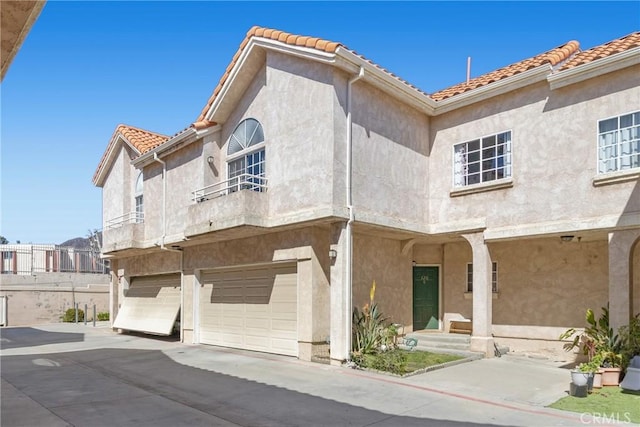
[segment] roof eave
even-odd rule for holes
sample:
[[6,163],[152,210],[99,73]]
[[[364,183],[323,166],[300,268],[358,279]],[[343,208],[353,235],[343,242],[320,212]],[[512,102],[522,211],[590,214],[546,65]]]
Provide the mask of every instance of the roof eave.
[[156,154],[160,157],[165,156],[173,151],[180,144],[190,143],[202,137],[203,135],[216,130],[220,128],[220,126],[212,126],[200,131],[193,127],[190,127],[179,133],[160,145],[138,157],[132,161],[132,165],[137,168],[140,169],[153,162],[154,154]]
[[545,64],[538,67],[514,75],[466,92],[451,97],[437,102],[437,104],[434,115],[438,115],[482,101],[507,93],[538,82],[546,80],[547,76],[551,73],[552,69],[551,64]]
[[386,92],[394,95],[402,101],[430,115],[434,113],[437,103],[426,94],[412,87],[398,78],[393,76],[349,50],[341,47],[336,48],[336,54],[341,61],[337,64],[342,68],[355,74],[359,71],[360,67],[364,68],[365,72],[364,80]]
[[552,74],[547,77],[551,90],[553,90],[583,81],[592,78],[628,67],[640,64],[640,47],[636,47],[626,51],[603,58],[562,71]]
[[106,155],[104,157],[104,162],[100,163],[94,175],[93,182],[94,186],[98,187],[102,187],[106,179],[106,173],[113,161],[113,158],[116,152],[116,149],[119,145],[119,141],[129,146],[138,155],[141,153],[118,131],[112,138],[108,146]]

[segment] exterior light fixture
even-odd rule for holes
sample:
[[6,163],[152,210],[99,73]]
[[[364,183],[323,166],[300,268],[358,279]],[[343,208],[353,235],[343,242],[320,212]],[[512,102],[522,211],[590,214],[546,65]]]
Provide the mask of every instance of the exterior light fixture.
[[330,249],[329,252],[329,258],[333,260],[337,258],[337,251],[334,249]]
[[563,242],[569,242],[573,240],[574,239],[574,235],[562,235],[560,237]]
[[207,161],[209,164],[213,164],[214,162],[214,158],[213,156],[209,156],[207,157]]

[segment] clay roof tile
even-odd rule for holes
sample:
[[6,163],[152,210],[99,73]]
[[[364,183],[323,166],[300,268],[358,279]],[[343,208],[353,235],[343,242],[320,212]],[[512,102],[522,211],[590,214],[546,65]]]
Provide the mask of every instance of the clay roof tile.
[[560,71],[566,70],[598,60],[616,54],[621,53],[634,48],[640,47],[640,31],[638,31],[606,43],[580,52],[572,57],[561,66]]
[[436,92],[431,95],[432,99],[439,101],[479,88],[500,80],[547,64],[554,65],[558,64],[563,61],[578,50],[579,46],[578,42],[574,41],[570,42],[543,53],[471,79],[469,82],[463,82],[442,90]]

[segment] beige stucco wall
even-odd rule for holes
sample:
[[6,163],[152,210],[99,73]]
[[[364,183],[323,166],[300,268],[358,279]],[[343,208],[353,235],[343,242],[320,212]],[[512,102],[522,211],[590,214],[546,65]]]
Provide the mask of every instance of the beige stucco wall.
[[[493,302],[493,324],[526,327],[584,327],[585,308],[599,309],[608,303],[608,247],[606,241],[579,242],[562,242],[558,239],[531,239],[520,241],[493,243],[489,245],[492,261],[498,262],[498,293]],[[449,316],[460,315],[466,318],[472,318],[472,299],[465,297],[467,264],[472,262],[470,246],[463,243],[445,244],[444,251],[445,265],[444,298],[445,313]]]
[[115,158],[107,174],[102,191],[103,217],[103,228],[106,228],[106,222],[122,215],[130,212],[135,209],[134,200],[133,201],[135,182],[139,173],[130,163],[134,156],[134,154],[130,147],[124,144],[120,144]]
[[383,315],[392,323],[400,323],[405,325],[407,331],[412,330],[412,261],[410,257],[401,253],[401,245],[399,241],[382,238],[364,234],[354,234],[353,263],[353,296],[352,300],[353,306],[362,309],[365,304],[369,304],[371,287],[374,279],[376,283],[375,301]]
[[[330,83],[333,75],[331,66],[318,64],[311,66],[304,60],[275,52],[268,52],[265,67],[259,71],[228,119],[222,126],[221,137],[222,146],[218,169],[223,180],[227,177],[226,155],[229,137],[241,121],[247,118],[254,118],[262,124],[265,137],[266,174],[268,181],[268,217],[285,220],[287,216],[310,210],[320,211],[329,207],[331,202],[332,150],[332,102],[333,91]],[[311,182],[314,191],[308,191]]]
[[[429,202],[428,196],[429,172],[428,152],[429,136],[429,120],[427,116],[404,104],[366,83],[356,82],[353,86],[352,108],[353,122],[353,202],[358,220],[382,225],[403,226],[413,230],[423,228],[427,218]],[[339,112],[336,122],[341,120]],[[342,140],[335,144],[346,144]]]
[[34,285],[7,285],[3,284],[0,295],[7,298],[7,326],[26,326],[60,322],[63,315],[67,309],[74,308],[74,304],[79,304],[79,308],[84,311],[87,304],[87,321],[93,321],[93,306],[96,305],[96,313],[109,312],[109,284],[96,284],[76,286]]
[[[576,227],[576,222],[605,215],[618,215],[640,211],[640,198],[637,191],[638,181],[595,187],[591,181],[596,177],[597,147],[597,121],[632,111],[640,97],[640,67],[635,66],[553,91],[543,82],[433,118],[431,122],[434,141],[430,159],[430,194],[431,204],[430,219],[431,223],[443,223],[475,218],[486,218],[487,225],[494,228],[557,221],[567,221],[565,227]],[[449,195],[452,185],[453,145],[506,130],[512,131],[513,184],[512,188],[455,197]]]

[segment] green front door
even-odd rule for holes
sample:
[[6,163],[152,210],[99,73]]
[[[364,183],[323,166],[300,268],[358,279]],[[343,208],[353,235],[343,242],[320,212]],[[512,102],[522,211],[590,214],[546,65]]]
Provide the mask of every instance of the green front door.
[[439,329],[439,324],[438,320],[439,314],[439,267],[419,267],[413,267],[413,330],[430,329]]

